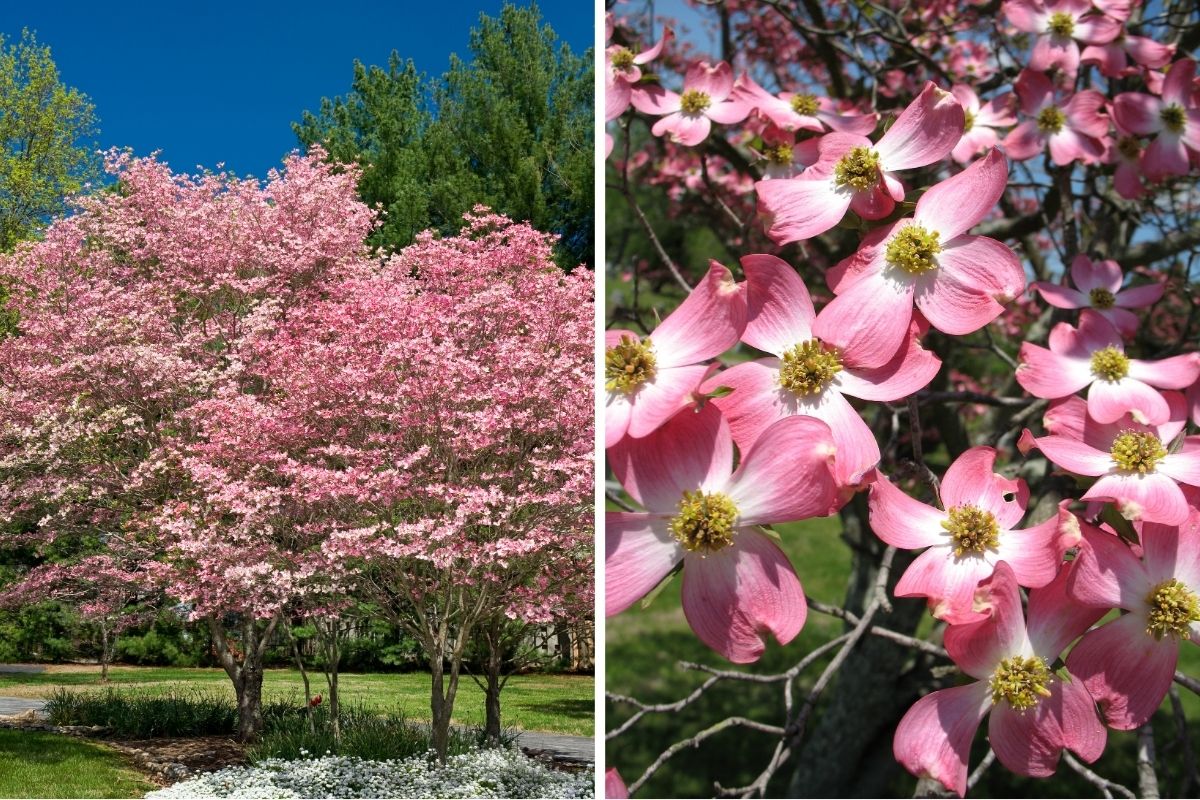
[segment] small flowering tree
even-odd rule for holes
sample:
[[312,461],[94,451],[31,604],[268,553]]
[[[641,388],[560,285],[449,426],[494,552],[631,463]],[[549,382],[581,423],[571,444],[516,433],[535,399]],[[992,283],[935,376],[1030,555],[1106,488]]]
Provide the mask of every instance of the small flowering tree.
[[[636,631],[643,664],[654,640],[665,667],[638,685],[610,680],[609,797],[717,792],[717,796],[885,796],[917,786],[917,796],[964,795],[985,781],[992,792],[1046,792],[986,770],[996,761],[1015,776],[1063,780],[1062,794],[1094,789],[1131,796],[1196,790],[1189,717],[1173,685],[1197,692],[1191,643],[1200,643],[1200,436],[1200,358],[1195,307],[1200,101],[1193,51],[1200,42],[1200,14],[1192,3],[1008,0],[1001,3],[829,3],[728,0],[697,5],[682,19],[653,18],[650,3],[612,7],[607,53],[610,317],[606,349],[606,447],[610,481],[605,580],[609,631]],[[853,555],[844,598],[815,598],[800,588],[812,566],[789,560],[791,528],[761,528],[836,513]],[[713,658],[682,666],[705,674],[678,699],[657,696],[675,654],[630,608],[655,596],[681,566],[683,617]],[[778,707],[753,717],[749,698],[723,720],[701,718],[731,682],[747,696],[781,685]],[[799,637],[814,611],[842,621],[841,635]],[[1152,726],[1166,700],[1179,725]],[[777,672],[728,665],[789,663]],[[1103,755],[1115,748],[1137,752],[1125,762]],[[625,642],[609,664],[634,654]],[[1137,742],[1107,732],[1134,730]]]

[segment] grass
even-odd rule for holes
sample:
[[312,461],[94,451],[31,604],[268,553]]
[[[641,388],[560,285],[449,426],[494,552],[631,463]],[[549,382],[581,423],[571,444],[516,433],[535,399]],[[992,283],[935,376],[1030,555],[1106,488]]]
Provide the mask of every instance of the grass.
[[[639,606],[606,621],[606,690],[648,702],[670,702],[680,700],[704,681],[705,674],[679,669],[678,661],[691,661],[726,670],[730,665],[698,641],[684,619],[679,598],[679,580],[675,577],[645,610]],[[669,745],[729,716],[742,716],[769,724],[783,724],[780,687],[726,682],[707,692],[700,701],[677,713],[647,715],[625,734],[606,744],[607,765],[617,767],[629,784]],[[726,787],[747,785],[767,763],[776,740],[765,734],[734,728],[719,733],[697,748],[688,748],[673,757],[638,793],[647,797],[711,797],[715,780]],[[839,520],[835,517],[779,526],[782,546],[794,565],[808,597],[841,605],[851,567],[851,551],[839,538]],[[1018,778],[999,765],[992,767],[971,797],[1094,796],[1097,791],[1062,765],[1057,776],[1049,781]],[[761,674],[782,672],[817,646],[843,631],[839,621],[810,611],[804,630],[787,648],[771,642],[760,663],[739,668]],[[1136,733],[1110,731],[1108,748],[1095,767],[1096,772],[1136,790]],[[1175,743],[1176,725],[1167,700],[1154,719],[1160,763],[1160,783],[1165,793],[1178,786],[1181,764]],[[1200,699],[1185,690],[1180,691],[1194,748],[1200,751]],[[1200,675],[1200,648],[1183,645],[1179,669],[1190,675]],[[895,796],[911,796],[916,780],[895,765],[891,786]],[[810,667],[797,682],[795,696],[801,699],[829,660],[825,659]],[[631,716],[631,706],[609,702],[606,727],[612,730]],[[786,792],[791,769],[786,765],[769,788],[774,796]],[[972,751],[972,765],[977,764],[986,751],[985,723]]]
[[120,755],[101,744],[75,738],[40,732],[0,729],[0,798],[129,798],[140,797],[155,787],[141,775],[128,766]]
[[[594,734],[594,679],[590,675],[513,675],[501,695],[503,725],[513,728],[587,736]],[[429,721],[430,676],[426,673],[342,673],[339,682],[342,703],[380,711],[399,712],[412,721]],[[232,684],[221,669],[151,668],[118,666],[110,669],[110,687],[165,695],[199,689],[234,698]],[[0,696],[49,698],[54,689],[102,688],[96,667],[49,667],[42,674],[0,673]],[[303,683],[297,670],[272,668],[264,673],[264,701],[290,702],[298,707],[303,704]],[[455,706],[454,722],[469,726],[482,726],[485,720],[484,694],[467,675],[462,677]],[[310,675],[314,693],[326,693],[322,675]]]

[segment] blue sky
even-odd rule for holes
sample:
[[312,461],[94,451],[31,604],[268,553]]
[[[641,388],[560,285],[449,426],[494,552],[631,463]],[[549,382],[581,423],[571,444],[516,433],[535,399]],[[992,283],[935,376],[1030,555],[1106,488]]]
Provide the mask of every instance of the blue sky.
[[[47,3],[0,3],[0,32],[8,39],[18,39],[23,26],[35,31],[39,42],[50,46],[64,83],[87,93],[95,104],[100,128],[99,147],[130,146],[138,156],[157,150],[176,172],[215,167],[221,161],[233,172],[261,177],[297,144],[289,124],[307,110],[317,110],[321,97],[345,94],[350,88],[353,59],[382,66],[393,48],[428,75],[442,75],[453,52],[466,57],[469,31],[482,13],[497,17],[502,0],[357,2],[314,2],[310,0],[173,0],[106,2],[91,0],[55,0]],[[593,45],[594,13],[592,0],[548,0],[540,5],[543,18],[578,53]]]

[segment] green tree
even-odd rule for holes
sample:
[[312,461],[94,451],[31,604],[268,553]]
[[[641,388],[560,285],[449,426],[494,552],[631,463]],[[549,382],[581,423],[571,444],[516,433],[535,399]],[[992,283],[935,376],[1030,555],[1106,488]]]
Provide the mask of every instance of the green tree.
[[8,42],[0,35],[0,203],[0,251],[8,251],[17,242],[34,234],[41,223],[64,208],[65,198],[80,191],[86,183],[99,175],[99,162],[92,146],[83,142],[97,133],[93,106],[86,95],[62,83],[48,46],[38,44],[33,33],[25,29],[19,42]]
[[451,56],[449,71],[439,80],[426,80],[394,53],[386,70],[356,63],[351,92],[344,97],[323,100],[319,113],[307,113],[293,127],[302,144],[322,143],[337,161],[357,161],[365,167],[359,195],[370,204],[380,203],[387,213],[383,227],[375,235],[372,243],[398,249],[411,242],[414,234],[428,227],[450,232],[460,228],[462,214],[478,203],[561,237],[557,257],[562,267],[591,262],[593,247],[593,72],[591,50],[576,56],[541,19],[538,7],[505,5],[497,19],[481,15],[479,25],[471,31],[468,60]]

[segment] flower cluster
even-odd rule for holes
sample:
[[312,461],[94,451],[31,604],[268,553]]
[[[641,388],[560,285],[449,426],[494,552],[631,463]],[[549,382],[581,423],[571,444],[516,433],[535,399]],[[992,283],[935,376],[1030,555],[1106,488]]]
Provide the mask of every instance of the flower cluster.
[[170,800],[176,798],[383,798],[593,798],[595,784],[590,769],[574,773],[552,771],[513,749],[489,749],[451,756],[444,764],[423,755],[397,761],[370,761],[354,757],[332,756],[297,760],[267,759],[252,766],[230,767],[204,774],[146,795],[147,800]]
[[[1001,15],[1033,52],[1018,57],[1007,83],[983,79],[1011,66],[982,49],[958,48],[940,80],[890,74],[875,76],[878,95],[897,101],[893,111],[810,93],[838,57],[814,45],[804,78],[782,66],[768,71],[783,90],[774,93],[748,74],[673,51],[666,36],[640,64],[686,73],[681,95],[642,75],[628,86],[630,104],[607,119],[645,123],[667,171],[691,147],[703,169],[711,151],[756,178],[752,190],[703,178],[688,190],[710,198],[740,237],[753,240],[751,200],[768,242],[805,254],[786,260],[760,246],[740,258],[740,272],[717,262],[653,331],[609,330],[606,342],[606,444],[609,469],[638,509],[610,512],[606,525],[606,612],[620,614],[681,568],[683,612],[700,641],[734,663],[757,661],[773,638],[784,646],[798,635],[809,611],[798,573],[765,526],[835,513],[865,491],[870,528],[889,548],[911,552],[892,593],[924,599],[944,638],[946,655],[971,681],[928,693],[911,706],[895,731],[895,759],[910,771],[965,795],[971,742],[986,715],[991,748],[1002,765],[1023,776],[1053,775],[1064,749],[1091,763],[1106,749],[1106,729],[1130,730],[1146,723],[1169,691],[1182,642],[1200,643],[1200,436],[1187,436],[1187,423],[1200,424],[1200,354],[1189,340],[1156,359],[1139,315],[1168,292],[1163,281],[1129,283],[1100,229],[1077,228],[1072,170],[1103,176],[1119,198],[1136,200],[1200,162],[1200,100],[1193,61],[1137,34],[1136,2],[1004,0]],[[972,437],[962,426],[941,479],[924,464],[919,416],[924,401],[955,393],[981,406],[1020,407],[1026,425],[1041,408],[1044,432]],[[733,63],[765,65],[795,35],[764,9],[762,21],[740,21],[751,48]],[[947,392],[941,365],[967,347],[999,353],[1003,375],[967,375],[972,391]],[[1060,241],[1036,227],[1053,214],[1013,186],[1017,169],[1064,205]],[[915,465],[897,463],[898,416],[908,412]],[[1027,338],[1015,359],[991,338],[993,324]],[[1052,308],[1025,303],[1014,316],[1006,309],[1030,288]],[[1064,278],[1056,283],[1040,248],[1057,251]],[[835,10],[819,27],[855,24],[853,11]],[[1001,397],[991,388],[1006,383],[1039,399]],[[965,10],[933,11],[945,29]],[[1021,472],[1043,478],[1035,502]],[[929,500],[912,495],[914,474],[922,477]],[[1029,269],[1010,244],[1020,240]],[[614,771],[609,791],[625,790]],[[753,18],[754,3],[734,4]],[[1150,94],[1125,91],[1140,81]]]

